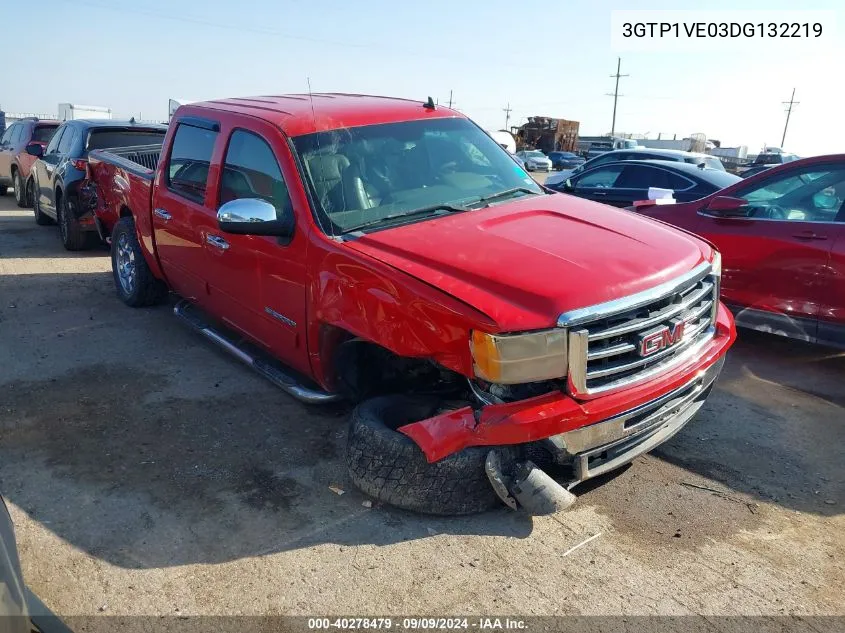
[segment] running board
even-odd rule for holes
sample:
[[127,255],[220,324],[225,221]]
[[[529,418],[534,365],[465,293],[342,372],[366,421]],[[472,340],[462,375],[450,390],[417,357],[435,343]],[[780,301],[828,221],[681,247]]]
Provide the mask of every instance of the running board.
[[278,362],[250,351],[242,344],[228,336],[223,332],[215,329],[205,321],[200,310],[185,300],[181,300],[172,308],[175,315],[197,332],[248,366],[296,399],[309,404],[323,404],[341,400],[340,396],[304,384]]

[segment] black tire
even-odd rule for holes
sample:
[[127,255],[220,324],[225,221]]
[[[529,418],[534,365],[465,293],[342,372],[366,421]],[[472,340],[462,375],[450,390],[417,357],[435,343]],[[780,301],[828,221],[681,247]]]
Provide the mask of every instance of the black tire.
[[57,222],[59,226],[62,243],[66,250],[73,251],[87,250],[95,245],[99,238],[96,233],[84,230],[77,219],[68,207],[68,195],[59,195],[57,191],[58,204],[57,205]]
[[0,196],[2,196],[6,195],[8,187],[6,186],[0,186]]
[[36,189],[34,179],[30,178],[28,182],[28,189],[31,193],[32,199],[32,206],[36,224],[43,226],[50,225],[54,223],[53,219],[42,212],[40,206],[38,197],[35,193]]
[[346,458],[352,482],[365,493],[381,501],[403,509],[434,515],[464,515],[485,511],[501,505],[486,475],[484,465],[489,447],[470,447],[434,463],[428,463],[421,449],[410,438],[394,429],[411,422],[426,419],[437,412],[439,405],[439,398],[391,395],[374,398],[361,404],[352,411]]
[[[111,255],[113,277],[118,297],[127,305],[131,307],[141,307],[154,305],[162,302],[167,298],[168,292],[167,286],[160,280],[154,277],[145,259],[137,238],[134,220],[132,217],[124,217],[118,221],[112,232]],[[118,266],[122,253],[131,253],[134,272],[133,283],[129,284],[122,281]]]
[[13,175],[14,188],[14,195],[17,206],[21,208],[26,208],[28,204],[26,192],[24,185],[21,179],[19,170],[16,169]]

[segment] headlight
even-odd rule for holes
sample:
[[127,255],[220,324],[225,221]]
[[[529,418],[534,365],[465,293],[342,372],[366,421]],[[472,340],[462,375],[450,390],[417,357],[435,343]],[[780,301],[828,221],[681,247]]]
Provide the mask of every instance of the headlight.
[[562,377],[567,374],[567,338],[565,330],[557,329],[530,333],[507,335],[495,335],[473,330],[471,337],[471,349],[474,361],[474,372],[480,378],[490,382],[504,384],[516,384]]
[[714,249],[713,254],[713,258],[711,262],[712,270],[712,274],[720,278],[722,274],[722,259],[721,255],[719,251]]

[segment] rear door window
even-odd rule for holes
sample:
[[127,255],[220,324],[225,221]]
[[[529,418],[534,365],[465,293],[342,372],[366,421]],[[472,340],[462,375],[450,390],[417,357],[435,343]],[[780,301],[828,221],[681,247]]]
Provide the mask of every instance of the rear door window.
[[16,129],[16,124],[7,128],[0,139],[0,144],[4,145],[4,146],[11,143],[11,136],[15,133]]
[[653,166],[632,164],[626,167],[616,183],[617,187],[637,189],[646,189],[653,187],[682,191],[693,186],[693,182],[668,170]]
[[62,136],[57,149],[57,153],[61,155],[67,155],[71,150],[78,135],[78,131],[72,127],[68,127]]
[[68,129],[68,125],[60,126],[49,142],[45,151],[45,155],[49,155],[56,154],[58,150],[58,146],[63,136]]
[[10,142],[11,145],[15,146],[20,143],[21,139],[25,132],[25,124],[18,124],[14,127],[16,128],[12,135]]
[[214,131],[180,122],[174,136],[167,172],[167,185],[171,190],[180,195],[200,203],[204,201],[208,178],[209,167],[218,133]]
[[226,154],[220,186],[220,204],[243,198],[258,198],[270,203],[277,209],[277,216],[280,220],[286,214],[291,213],[291,203],[286,185],[278,163],[272,150],[265,140],[254,134],[243,130],[235,130],[231,136]]

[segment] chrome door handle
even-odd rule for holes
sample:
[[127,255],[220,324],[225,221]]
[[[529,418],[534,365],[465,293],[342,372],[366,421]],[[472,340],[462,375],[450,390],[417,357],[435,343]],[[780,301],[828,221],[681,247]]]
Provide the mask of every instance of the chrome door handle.
[[607,194],[607,192],[601,191],[594,191],[593,190],[592,195],[599,196],[606,196]]
[[227,250],[230,246],[228,242],[222,238],[218,236],[210,234],[206,236],[206,242],[211,245],[223,250]]
[[155,216],[163,220],[168,221],[172,217],[170,213],[160,208],[156,208],[153,212]]

